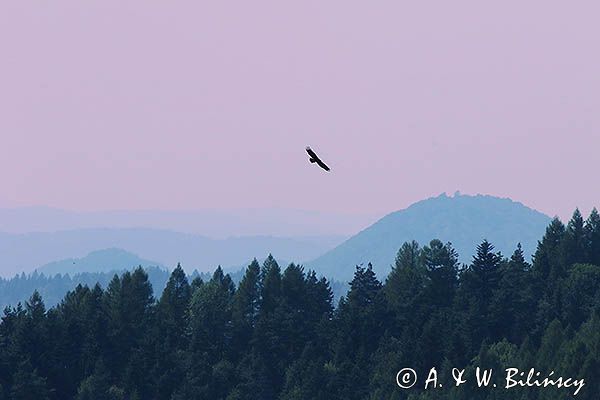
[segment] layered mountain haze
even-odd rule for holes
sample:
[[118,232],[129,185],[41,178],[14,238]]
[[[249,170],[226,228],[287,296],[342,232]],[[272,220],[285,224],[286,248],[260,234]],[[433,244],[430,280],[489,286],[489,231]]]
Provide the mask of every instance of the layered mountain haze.
[[[6,276],[36,270],[46,273],[102,272],[112,269],[126,269],[139,265],[147,266],[160,265],[171,268],[179,262],[188,270],[211,271],[219,264],[227,270],[236,271],[244,267],[254,258],[262,259],[270,253],[285,264],[289,262],[301,263],[327,277],[347,281],[352,275],[355,265],[371,262],[379,275],[385,278],[398,250],[404,241],[417,240],[422,246],[434,238],[451,242],[459,254],[461,262],[468,263],[478,243],[485,239],[493,243],[506,256],[513,251],[519,241],[522,245],[526,257],[530,257],[550,220],[548,216],[509,199],[481,195],[473,196],[457,194],[453,196],[442,195],[418,202],[405,209],[388,214],[370,226],[351,237],[325,234],[315,227],[315,236],[276,237],[272,236],[243,236],[218,239],[196,234],[149,228],[97,228],[68,230],[55,232],[0,233],[1,275]],[[4,227],[13,226],[16,220],[34,221],[40,210],[34,207],[32,216],[22,210],[12,214],[12,222],[3,221]],[[45,227],[82,223],[69,219],[77,214],[65,213],[66,219],[62,223],[55,212],[51,218],[47,218]],[[257,227],[247,229],[257,231],[265,228]],[[278,222],[270,221],[276,225],[283,226]]]
[[80,273],[92,272],[93,273],[105,273],[114,271],[131,270],[139,266],[146,268],[151,267],[156,267],[165,268],[161,264],[154,261],[145,260],[134,254],[119,248],[110,248],[92,252],[81,258],[70,258],[46,264],[35,270],[39,273],[48,276],[52,276],[58,274],[68,274],[72,275]]
[[[21,234],[0,234],[0,276],[11,276],[17,273],[30,272],[50,262],[72,258],[81,258],[97,250],[112,248],[118,248],[171,268],[180,262],[187,270],[212,271],[218,264],[227,269],[244,266],[255,257],[261,259],[270,253],[282,260],[309,260],[317,257],[341,243],[345,238],[341,236],[311,236],[289,237],[256,236],[215,239],[200,235],[146,228],[134,228],[122,229],[103,228],[99,229],[83,229],[53,232],[41,232]],[[117,264],[119,260],[118,255],[112,263]]]
[[469,263],[477,245],[485,238],[505,255],[509,256],[520,242],[527,258],[531,257],[551,218],[520,203],[504,198],[480,195],[475,196],[461,195],[457,192],[452,198],[445,194],[418,202],[405,209],[388,214],[372,225],[325,254],[305,264],[329,277],[348,281],[352,277],[355,265],[373,263],[374,269],[382,280],[389,273],[397,252],[403,242],[415,240],[423,246],[433,239],[439,239],[445,242],[450,240],[459,254],[461,263]]
[[192,210],[118,210],[96,211],[72,211],[49,207],[35,206],[37,207],[0,208],[0,232],[14,233],[51,232],[70,230],[105,228],[118,229],[139,227],[195,234],[217,239],[225,239],[229,237],[252,236],[300,237],[305,236],[349,236],[371,224],[379,215],[372,213],[345,213],[277,208],[265,209],[236,209],[226,210],[214,209]]
[[[331,281],[336,299],[345,294],[356,265],[371,262],[380,279],[384,279],[390,271],[398,250],[405,241],[417,240],[422,246],[433,239],[452,242],[463,263],[469,263],[477,245],[485,238],[507,257],[521,242],[526,258],[530,257],[550,220],[548,216],[511,200],[490,196],[469,196],[457,194],[451,197],[445,194],[418,202],[405,209],[390,213],[348,239],[342,236],[304,236],[288,237],[254,236],[217,239],[195,234],[148,228],[101,228],[16,234],[0,233],[1,276],[8,277],[18,273],[37,271],[32,276],[20,275],[14,279],[2,281],[3,305],[15,304],[28,298],[35,288],[52,301],[56,301],[79,283],[94,285],[96,280],[105,286],[115,272],[120,272],[142,266],[149,271],[158,294],[163,288],[170,270],[180,261],[189,274],[195,269],[207,277],[220,265],[237,281],[253,258],[262,260],[271,253],[283,268],[292,262],[302,264],[306,270],[313,269]],[[21,212],[20,218],[35,220]],[[67,275],[71,277],[53,277],[57,274]],[[65,224],[74,223],[66,219]]]

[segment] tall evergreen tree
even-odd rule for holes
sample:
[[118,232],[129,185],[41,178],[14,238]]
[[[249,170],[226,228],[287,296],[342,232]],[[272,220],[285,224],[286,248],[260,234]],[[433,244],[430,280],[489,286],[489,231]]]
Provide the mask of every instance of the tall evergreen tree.
[[270,254],[264,262],[261,271],[261,301],[260,308],[262,314],[267,314],[273,312],[279,303],[281,295],[281,269],[271,254]]
[[565,265],[567,268],[576,263],[584,263],[588,261],[588,259],[585,226],[584,220],[578,208],[576,209],[573,214],[571,219],[567,225],[563,242],[564,249],[562,249]]
[[257,260],[255,258],[248,266],[235,294],[232,305],[233,343],[233,347],[237,357],[241,355],[248,346],[250,342],[259,312],[260,296],[260,266]]
[[151,383],[150,376],[140,369],[141,365],[150,368],[144,363],[148,361],[141,358],[140,353],[144,351],[151,351],[146,348],[151,344],[146,334],[150,329],[150,323],[152,319],[154,299],[151,285],[148,280],[148,275],[140,266],[133,273],[125,272],[121,278],[115,275],[106,292],[106,302],[108,321],[108,338],[110,350],[106,355],[107,367],[116,379],[123,379],[129,396],[135,391],[149,392]]
[[158,322],[162,328],[160,334],[164,341],[166,341],[169,347],[173,350],[178,349],[186,324],[186,315],[191,296],[191,288],[189,284],[185,273],[179,263],[172,273],[158,303]]
[[600,266],[600,215],[595,207],[586,221],[585,226],[585,239],[587,250],[588,262],[596,266]]
[[494,252],[494,246],[485,239],[477,248],[477,251],[470,266],[461,273],[459,289],[457,295],[458,310],[461,315],[461,328],[462,340],[470,351],[478,351],[484,339],[489,338],[496,339],[497,335],[492,329],[498,325],[496,318],[490,311],[490,307],[493,295],[499,286],[500,278],[500,270],[503,259],[502,254]]
[[189,339],[189,348],[186,353],[185,368],[187,372],[183,386],[172,396],[177,399],[182,398],[196,399],[213,398],[217,399],[225,397],[224,389],[221,383],[223,374],[233,374],[232,370],[228,373],[221,366],[228,365],[231,357],[232,331],[232,320],[231,311],[233,295],[230,285],[230,276],[222,274],[222,270],[219,266],[210,281],[204,284],[194,291],[190,302],[188,331]]
[[284,271],[281,281],[281,293],[282,297],[280,305],[282,318],[282,335],[281,340],[285,347],[285,356],[284,361],[286,368],[293,360],[298,358],[302,352],[306,344],[314,333],[314,326],[309,318],[309,308],[307,284],[303,268],[292,263]]
[[33,365],[40,366],[47,372],[47,358],[47,346],[48,332],[46,318],[46,309],[43,301],[37,289],[26,303],[25,308],[26,321],[23,327],[22,334],[25,340],[22,344],[23,348],[26,348],[29,354],[29,358]]
[[189,311],[189,320],[190,350],[199,353],[205,353],[212,364],[225,355],[229,348],[231,336],[231,311],[232,295],[229,290],[228,286],[223,285],[223,280],[220,274],[216,273],[214,277],[208,282],[202,285],[193,295],[191,299]]
[[444,245],[441,241],[436,239],[431,241],[429,245],[423,248],[423,257],[428,279],[425,290],[427,299],[434,307],[447,307],[451,306],[458,284],[458,255],[450,243]]
[[333,368],[336,372],[334,378],[339,384],[333,386],[333,390],[337,391],[339,398],[363,398],[367,395],[370,377],[369,370],[370,357],[378,346],[384,333],[387,319],[387,308],[381,282],[377,278],[369,262],[368,267],[357,266],[347,298],[341,300],[337,314],[337,333],[334,345],[334,364]]
[[563,243],[565,236],[565,226],[558,218],[554,218],[546,229],[545,233],[541,241],[539,241],[533,260],[533,269],[540,287],[547,287],[543,282],[549,277],[558,277],[563,275],[565,261],[563,255]]
[[191,297],[191,287],[188,282],[186,275],[179,263],[171,274],[157,306],[156,331],[153,346],[156,352],[156,359],[153,373],[156,384],[154,390],[158,398],[170,398],[176,388],[183,373],[183,367],[181,360],[186,344],[185,330],[187,326],[187,313]]
[[253,366],[263,372],[261,380],[257,382],[256,388],[259,398],[271,399],[276,397],[278,392],[283,385],[286,359],[286,345],[283,341],[284,323],[284,312],[281,285],[282,278],[280,267],[271,254],[270,254],[263,264],[261,272],[260,308],[252,342],[254,353],[252,359]]
[[433,365],[440,365],[443,360],[450,352],[450,345],[456,324],[455,317],[452,307],[458,285],[458,255],[450,243],[444,244],[440,240],[433,239],[428,246],[423,246],[422,255],[425,270],[423,291],[414,297],[418,304],[412,304],[413,320],[407,319],[413,329],[406,329],[403,338],[404,343],[416,343],[415,350],[420,356],[410,362],[414,365],[424,370]]
[[[395,325],[391,328],[397,336],[409,325],[407,321],[412,320],[417,316],[421,321],[423,309],[422,305],[426,280],[426,271],[424,265],[423,253],[417,242],[413,241],[404,243],[399,250],[397,254],[395,264],[387,278],[384,290],[387,302],[395,322]],[[416,336],[418,327],[413,333]]]
[[329,320],[332,318],[333,308],[333,299],[334,295],[329,282],[324,276],[318,279],[315,271],[309,271],[306,277],[306,286],[307,294],[306,299],[310,312],[308,318],[313,318],[318,321],[322,319]]
[[536,300],[531,289],[531,283],[529,271],[531,267],[525,260],[523,251],[520,242],[508,262],[503,264],[500,270],[501,277],[497,289],[494,293],[491,301],[490,310],[495,325],[491,327],[495,331],[499,332],[499,336],[508,339],[510,343],[520,344],[525,337],[533,328],[533,320],[530,314],[532,309],[536,308]]

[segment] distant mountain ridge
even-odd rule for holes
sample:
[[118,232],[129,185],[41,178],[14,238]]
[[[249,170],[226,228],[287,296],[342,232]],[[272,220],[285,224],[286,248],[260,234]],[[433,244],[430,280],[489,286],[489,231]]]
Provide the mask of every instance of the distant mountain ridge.
[[72,276],[79,273],[102,273],[125,270],[131,270],[138,266],[165,268],[159,263],[143,259],[133,253],[117,248],[111,248],[94,251],[82,258],[72,258],[51,262],[36,269],[38,273],[48,276],[52,276],[58,274],[68,274]]
[[347,237],[372,223],[378,216],[374,213],[354,214],[279,208],[214,210],[207,209],[193,210],[116,210],[94,211],[73,211],[41,206],[0,208],[0,232],[19,234],[35,232],[51,232],[88,229],[108,228],[113,229],[144,228],[173,231],[200,235],[214,239],[223,239],[234,236],[263,236],[292,237],[313,236],[317,231],[319,236],[343,236]]
[[119,229],[99,228],[52,232],[44,232],[20,234],[0,233],[0,276],[11,276],[16,273],[29,272],[50,262],[72,258],[80,258],[96,250],[110,248],[119,248],[170,268],[180,262],[186,270],[212,271],[219,264],[224,268],[245,265],[255,257],[262,258],[271,253],[279,259],[299,262],[312,259],[341,243],[346,238],[337,236],[321,236],[296,238],[263,236],[233,237],[226,239],[214,239],[199,235],[155,229],[141,228]]
[[417,202],[405,209],[391,213],[323,255],[307,263],[308,267],[313,268],[328,277],[345,280],[351,279],[356,264],[372,262],[375,270],[380,278],[384,279],[390,270],[398,250],[405,241],[416,240],[422,246],[429,243],[431,239],[439,239],[445,242],[450,241],[459,254],[461,262],[469,263],[477,245],[484,239],[488,240],[505,255],[510,256],[518,243],[522,244],[525,255],[529,258],[536,249],[537,242],[543,235],[546,227],[551,220],[549,216],[510,199],[484,195],[473,196],[456,194],[451,198],[444,193],[439,196]]

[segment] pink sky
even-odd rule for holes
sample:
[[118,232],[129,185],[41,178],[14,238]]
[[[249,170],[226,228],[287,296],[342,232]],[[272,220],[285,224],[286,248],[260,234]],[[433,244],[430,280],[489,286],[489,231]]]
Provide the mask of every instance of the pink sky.
[[[462,1],[442,2],[358,1],[95,1],[5,1],[0,8],[0,207],[43,205],[79,210],[132,209],[265,208],[274,207],[349,212],[389,212],[442,192],[483,193],[513,198],[546,213],[567,217],[577,205],[587,214],[593,205],[600,206],[599,161],[600,149],[600,7],[597,1],[566,2],[509,0],[500,2]],[[310,144],[334,170],[327,175],[308,163],[303,147]]]

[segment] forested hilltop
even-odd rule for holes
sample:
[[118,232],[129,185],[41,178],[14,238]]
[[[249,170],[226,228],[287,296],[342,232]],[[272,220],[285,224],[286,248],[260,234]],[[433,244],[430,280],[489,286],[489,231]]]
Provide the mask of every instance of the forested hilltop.
[[[467,368],[467,373],[478,366],[499,371],[509,367],[540,370],[544,378],[552,369],[557,375],[585,379],[585,385],[576,398],[597,399],[600,388],[600,215],[594,210],[586,221],[577,210],[566,226],[556,218],[549,224],[530,265],[519,245],[508,259],[486,240],[479,244],[469,265],[461,266],[452,244],[434,240],[422,247],[417,242],[407,242],[399,249],[393,268],[383,283],[369,266],[357,266],[347,294],[335,308],[330,282],[292,263],[283,270],[271,256],[262,265],[253,260],[237,287],[219,267],[210,279],[188,279],[181,268],[174,269],[160,297],[155,300],[147,272],[140,268],[113,278],[106,288],[81,286],[68,293],[58,306],[46,310],[40,294],[34,293],[24,306],[7,308],[0,324],[0,399],[216,399],[280,400],[379,399],[570,399],[573,388],[478,388],[471,384],[454,387],[451,368]],[[403,390],[396,383],[396,374],[404,367],[414,368],[421,380],[413,389]],[[438,368],[443,388],[423,390],[423,378],[432,367]]]
[[[44,300],[45,307],[52,307],[60,303],[67,293],[73,290],[79,285],[85,285],[92,287],[99,283],[101,288],[106,288],[115,274],[122,275],[128,269],[121,269],[108,272],[88,272],[71,274],[58,274],[51,276],[41,273],[21,274],[9,279],[0,278],[0,311],[9,306],[16,306],[19,302],[24,303],[34,291],[38,292]],[[153,290],[153,296],[161,294],[169,279],[170,271],[157,267],[143,267],[146,273]],[[349,290],[348,283],[334,280],[328,280],[334,294],[334,303]],[[236,286],[245,274],[245,268],[227,273]],[[187,277],[189,281],[199,277],[205,281],[210,279],[213,273],[194,271]]]
[[[3,309],[8,306],[16,306],[19,302],[24,303],[31,295],[36,290],[42,297],[46,306],[51,307],[59,304],[68,292],[73,290],[79,285],[86,285],[92,288],[96,283],[105,289],[115,274],[120,275],[126,272],[126,269],[108,272],[88,272],[72,274],[62,274],[48,275],[35,271],[29,274],[22,273],[9,279],[0,278],[0,308]],[[146,267],[144,269],[154,290],[160,293],[165,286],[170,274],[167,270],[155,267]]]
[[[0,278],[0,309],[10,306],[16,306],[19,302],[24,303],[36,290],[42,297],[47,308],[58,305],[68,292],[73,290],[79,285],[92,287],[98,284],[103,288],[107,287],[115,274],[122,275],[128,269],[121,269],[108,272],[86,272],[71,274],[61,274],[49,275],[35,271],[30,274],[23,273],[9,279]],[[165,287],[170,275],[168,270],[157,267],[144,267],[144,270],[153,289],[153,295],[160,295]],[[194,270],[187,279],[192,280],[197,277],[208,280],[212,274]],[[230,274],[233,281],[238,283],[243,274],[242,270]]]

